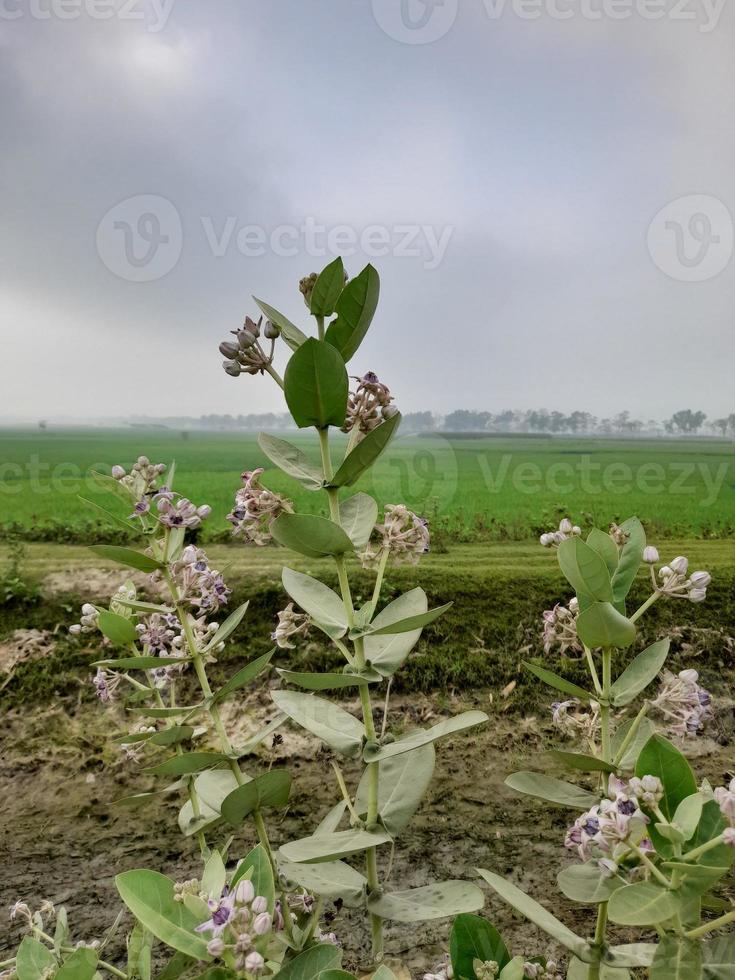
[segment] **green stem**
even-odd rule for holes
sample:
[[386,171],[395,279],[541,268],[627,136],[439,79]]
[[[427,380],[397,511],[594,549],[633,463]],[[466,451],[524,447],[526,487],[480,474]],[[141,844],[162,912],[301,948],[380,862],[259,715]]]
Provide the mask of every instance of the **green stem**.
[[629,618],[630,622],[635,622],[660,598],[662,594],[660,591],[655,591]]
[[719,835],[694,849],[682,855],[680,859],[684,862],[696,861],[700,856],[712,849],[721,845],[723,836]]
[[643,719],[647,714],[649,707],[649,703],[645,702],[630,727],[618,751],[613,760],[614,765],[619,766],[636,735]]
[[[612,683],[611,678],[611,666],[612,656],[610,648],[603,650],[602,656],[603,670],[602,688],[601,692],[602,698],[600,707],[601,717],[601,749],[603,761],[611,762],[610,719],[610,709],[609,702]],[[601,903],[598,908],[595,936],[595,944],[601,951],[605,944],[608,914],[607,903]],[[588,974],[589,980],[600,980],[600,962],[591,965]],[[599,682],[592,662],[591,668],[593,679],[597,684],[599,690]],[[606,790],[607,788],[607,775],[602,775]]]
[[602,688],[599,680],[598,673],[596,668],[591,650],[585,646],[585,654],[590,673],[593,683],[594,688],[598,695],[602,695]]
[[[123,972],[111,964],[103,960],[99,959],[97,962],[97,967],[103,969],[115,976],[124,980],[128,980],[128,974]],[[42,939],[53,948],[55,948],[55,943],[53,938],[40,929],[34,929],[37,938]],[[78,948],[73,946],[61,946],[60,951],[66,953],[73,953]],[[4,963],[0,963],[0,966],[3,966],[16,963],[16,957]]]
[[325,319],[324,316],[318,316],[317,314],[316,318],[318,330],[318,336],[319,340],[324,340],[325,336],[325,328],[324,323]]
[[720,928],[735,920],[735,910],[730,912],[695,929],[686,932],[685,936],[690,939],[697,939],[705,935],[710,932]]
[[268,364],[265,368],[266,372],[274,379],[281,389],[284,389],[284,381],[278,373],[272,366],[273,365]]

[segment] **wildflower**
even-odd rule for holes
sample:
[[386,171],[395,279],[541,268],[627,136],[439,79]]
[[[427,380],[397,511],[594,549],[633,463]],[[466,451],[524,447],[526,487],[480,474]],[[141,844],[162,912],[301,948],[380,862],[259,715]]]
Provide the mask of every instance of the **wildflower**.
[[650,775],[645,775],[641,778],[635,777],[631,778],[629,784],[630,790],[636,798],[649,808],[657,807],[664,794],[664,788],[661,780],[657,777]]
[[211,515],[211,508],[207,505],[195,506],[188,498],[181,497],[175,502],[167,492],[166,494],[158,494],[153,498],[157,505],[159,523],[168,528],[183,527],[193,529],[199,527],[204,519]]
[[554,647],[558,646],[561,653],[565,653],[569,650],[579,653],[583,652],[583,647],[578,638],[576,624],[578,612],[578,603],[573,599],[567,607],[557,603],[552,610],[545,610],[542,617],[543,623],[542,638],[545,652],[549,653]]
[[96,631],[99,627],[99,612],[93,605],[86,603],[81,606],[81,615],[79,624],[75,624],[69,627],[69,633],[72,635],[79,635],[83,633],[90,633]]
[[735,825],[735,779],[732,779],[727,787],[717,787],[714,791],[714,798],[720,808],[721,813],[730,821],[731,825]]
[[[134,501],[141,502],[155,491],[155,485],[160,476],[166,472],[167,468],[166,463],[152,464],[147,456],[140,456],[133,465],[129,474],[121,465],[112,466],[111,474],[118,483],[127,489]],[[142,516],[136,513],[132,516]]]
[[366,551],[360,556],[365,568],[374,567],[386,553],[394,564],[417,564],[420,556],[429,552],[430,538],[427,520],[419,517],[403,505],[386,505],[382,524],[376,524],[375,530],[379,536],[379,541],[368,544]]
[[226,359],[223,363],[223,368],[228,375],[236,377],[243,373],[251,375],[265,372],[273,362],[275,341],[281,331],[268,321],[264,333],[266,338],[271,341],[270,351],[266,353],[258,341],[261,334],[262,317],[256,322],[248,316],[245,320],[243,328],[231,332],[236,338],[236,343],[225,341],[219,345],[219,350]]
[[585,709],[581,702],[577,699],[570,699],[565,701],[553,703],[551,707],[552,713],[552,723],[567,737],[580,737],[594,742],[600,729],[600,704],[594,700],[590,701],[589,710]]
[[114,700],[115,692],[121,680],[121,676],[116,672],[98,668],[93,680],[95,691],[99,699],[104,703],[109,703]]
[[643,814],[631,787],[615,777],[611,777],[608,786],[608,796],[575,821],[574,825],[568,830],[565,841],[565,847],[576,851],[582,861],[587,861],[594,857],[600,857],[614,860],[618,846],[643,837],[642,830],[648,822],[648,818]]
[[317,940],[320,942],[329,943],[335,946],[340,946],[341,944],[337,936],[334,932],[325,932],[321,930],[318,930],[317,935]]
[[213,612],[227,603],[231,592],[218,571],[210,568],[207,556],[203,550],[190,545],[184,549],[178,561],[173,564],[172,571],[179,594],[180,601],[186,602],[203,612]]
[[286,649],[295,648],[295,644],[291,642],[291,638],[298,635],[306,635],[309,629],[310,622],[308,616],[295,612],[293,602],[289,602],[287,606],[278,613],[278,624],[275,631],[271,635],[272,640],[276,643],[279,648]]
[[680,736],[697,733],[711,716],[711,695],[698,684],[698,672],[689,668],[675,675],[668,671],[663,672],[661,686],[656,698],[651,702],[651,706],[660,712],[668,723],[670,732]]
[[583,533],[580,527],[573,524],[571,520],[565,517],[560,522],[557,530],[553,532],[548,532],[541,535],[539,540],[541,545],[548,548],[557,546],[563,541],[570,537],[579,537]]
[[18,900],[10,907],[9,916],[10,920],[23,919],[30,925],[32,922],[32,914],[28,905],[24,902]]
[[299,284],[299,290],[302,294],[307,307],[310,307],[311,293],[318,277],[317,273],[312,273],[300,279]]
[[147,646],[152,654],[159,655],[170,653],[177,635],[177,627],[179,634],[181,627],[176,616],[157,613],[153,613],[137,624],[136,629],[140,642]]
[[232,920],[234,913],[234,895],[225,892],[219,901],[209,900],[207,903],[211,913],[210,919],[201,924],[196,927],[195,931],[200,933],[202,932],[211,931],[215,938],[219,937],[226,927]]
[[722,843],[728,846],[735,847],[735,828],[728,827],[724,830],[722,834]]
[[373,372],[367,372],[363,377],[353,377],[357,382],[356,390],[348,396],[346,420],[342,428],[344,432],[358,431],[364,435],[371,431],[396,412],[395,408],[390,405],[393,399],[387,386],[379,381],[377,375]]
[[262,486],[259,481],[264,469],[258,468],[242,474],[244,486],[237,491],[235,497],[235,505],[231,513],[227,515],[227,519],[235,528],[234,535],[242,534],[251,543],[261,546],[271,541],[270,526],[275,519],[283,513],[292,513],[293,508],[290,501]]
[[660,567],[658,574],[661,582],[657,582],[651,568],[652,583],[658,593],[676,598],[683,598],[695,603],[703,602],[706,597],[706,591],[712,580],[710,573],[706,571],[695,571],[687,578],[689,563],[687,557],[679,556],[668,565]]

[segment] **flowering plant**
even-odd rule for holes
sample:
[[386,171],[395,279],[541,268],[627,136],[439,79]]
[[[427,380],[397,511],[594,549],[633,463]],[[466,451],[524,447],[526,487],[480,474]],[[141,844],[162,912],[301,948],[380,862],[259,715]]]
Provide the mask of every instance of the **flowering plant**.
[[[703,602],[711,575],[701,570],[690,575],[688,559],[681,556],[655,571],[660,558],[655,547],[647,546],[643,527],[635,517],[607,533],[594,529],[584,541],[580,529],[565,519],[557,531],[542,535],[541,544],[556,549],[561,570],[577,595],[568,606],[544,614],[544,646],[579,651],[589,670],[589,687],[578,686],[538,664],[525,664],[539,678],[566,698],[552,706],[553,722],[565,736],[579,740],[581,751],[554,750],[551,757],[570,771],[589,774],[583,787],[539,772],[517,772],[505,784],[548,805],[568,807],[580,813],[567,831],[565,846],[577,860],[560,871],[556,882],[569,900],[597,909],[593,937],[579,936],[517,886],[488,870],[478,872],[498,895],[571,954],[566,976],[575,980],[627,980],[631,970],[644,969],[653,980],[686,980],[730,976],[735,968],[735,935],[712,940],[711,934],[735,920],[735,904],[712,893],[735,860],[735,782],[713,789],[707,780],[698,785],[684,753],[665,734],[681,741],[697,735],[711,714],[711,700],[693,669],[675,675],[664,668],[669,651],[669,639],[656,641],[615,674],[622,655],[636,640],[636,622],[663,596]],[[473,916],[461,916],[455,923],[451,940],[454,976],[472,978],[561,978],[558,958],[512,956],[492,924]],[[641,566],[648,567],[652,592],[632,614],[626,609],[629,592]],[[640,942],[615,943],[609,936],[610,926],[643,931]],[[658,677],[661,685],[654,697],[644,693]],[[630,718],[631,706],[640,703],[638,711]],[[645,941],[654,933],[658,942]]]

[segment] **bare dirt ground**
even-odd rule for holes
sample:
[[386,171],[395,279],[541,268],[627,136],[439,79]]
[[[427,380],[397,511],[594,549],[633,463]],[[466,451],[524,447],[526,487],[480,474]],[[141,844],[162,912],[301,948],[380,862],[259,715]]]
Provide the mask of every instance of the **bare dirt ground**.
[[[196,845],[181,836],[175,823],[179,800],[135,810],[113,807],[110,801],[154,786],[153,780],[122,760],[106,738],[123,725],[118,707],[106,711],[87,704],[13,713],[5,719],[0,760],[0,842],[3,854],[0,881],[0,907],[7,907],[19,898],[36,905],[44,898],[67,905],[76,938],[95,939],[112,923],[120,905],[112,879],[121,870],[149,866],[182,880],[198,873]],[[483,693],[464,700],[423,696],[394,700],[388,721],[396,728],[412,727],[473,706],[487,709],[492,719],[482,729],[438,743],[437,770],[428,795],[408,830],[398,841],[389,886],[411,887],[448,877],[475,878],[473,868],[487,867],[509,877],[584,934],[592,930],[591,910],[571,906],[555,889],[554,876],[569,859],[562,845],[569,814],[512,793],[503,786],[504,777],[514,769],[543,767],[543,751],[553,740],[547,718],[512,715],[512,701],[491,705]],[[285,728],[284,743],[275,750],[267,749],[255,766],[271,761],[291,767],[295,787],[288,812],[270,817],[274,845],[312,832],[317,821],[339,797],[331,770],[315,739]],[[447,921],[389,928],[387,956],[402,960],[414,977],[439,964],[446,948]],[[696,743],[696,772],[719,783],[732,771],[732,703],[719,703],[716,730]],[[489,895],[484,913],[512,938],[515,951],[550,952],[541,934],[526,925],[494,896]],[[364,963],[368,939],[361,913],[342,911],[333,926],[345,948],[347,965]],[[232,706],[229,722],[244,735],[268,716],[271,704],[264,692]],[[0,918],[0,951],[9,950],[19,935]],[[231,848],[232,857],[240,857],[254,841],[247,827]],[[347,768],[346,776],[354,782],[356,773]],[[385,875],[388,858],[385,854],[381,870]]]

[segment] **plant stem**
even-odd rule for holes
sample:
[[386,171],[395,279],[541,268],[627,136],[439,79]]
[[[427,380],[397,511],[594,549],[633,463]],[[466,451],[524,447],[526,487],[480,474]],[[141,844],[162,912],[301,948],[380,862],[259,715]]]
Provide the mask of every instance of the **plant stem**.
[[598,695],[602,695],[602,688],[599,680],[598,673],[596,668],[591,650],[585,646],[585,654],[593,685]]
[[[609,702],[612,683],[611,677],[612,665],[612,651],[607,647],[602,654],[603,675],[601,695],[600,715],[601,721],[601,751],[603,760],[611,763],[610,716],[610,707]],[[598,908],[597,920],[595,934],[595,944],[601,951],[604,947],[606,934],[608,913],[607,903],[601,903]],[[588,973],[589,980],[600,980],[600,961],[590,966]],[[593,681],[600,687],[593,661],[591,667]],[[603,773],[603,783],[607,791],[607,775]]]
[[[379,799],[379,762],[368,763],[368,791],[367,830],[374,829],[377,824]],[[349,628],[354,625],[354,608],[344,555],[334,556],[342,599]],[[368,685],[361,685],[359,689],[363,719],[367,741],[375,743],[377,739]],[[366,852],[366,871],[368,882],[368,894],[380,891],[376,848],[369,848]],[[329,444],[329,429],[318,429],[322,464],[325,479],[328,483],[332,478],[333,472]],[[383,955],[383,930],[381,917],[370,913],[373,955],[376,962],[380,962]],[[340,526],[339,493],[337,488],[327,488],[331,519]],[[359,670],[365,667],[364,643],[361,637],[354,640],[355,665]],[[323,333],[323,321],[318,319],[321,339]]]
[[638,714],[632,723],[612,763],[617,766],[621,763],[628,749],[634,740],[643,719],[647,714],[649,707],[649,702],[645,702]]
[[694,849],[682,855],[681,860],[685,862],[693,861],[700,857],[701,855],[722,844],[722,836],[715,837]]
[[276,370],[271,366],[273,365],[268,364],[265,369],[270,376],[274,379],[281,389],[284,389],[284,384],[283,380]]
[[635,622],[660,598],[662,594],[660,591],[655,591],[629,618],[630,622]]
[[720,928],[735,920],[735,910],[730,912],[695,929],[689,931],[685,933],[686,938],[697,939],[712,931]]

